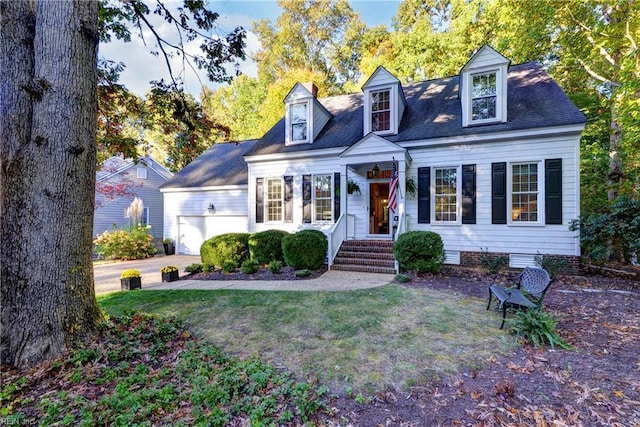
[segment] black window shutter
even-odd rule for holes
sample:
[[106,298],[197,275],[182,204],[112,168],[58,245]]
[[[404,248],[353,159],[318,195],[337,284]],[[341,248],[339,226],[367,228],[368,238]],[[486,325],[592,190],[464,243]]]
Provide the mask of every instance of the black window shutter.
[[303,223],[311,223],[311,201],[312,203],[311,196],[312,196],[311,175],[303,175],[302,189],[303,197]]
[[264,223],[264,178],[256,178],[256,223]]
[[430,223],[430,167],[422,167],[418,169],[418,223]]
[[506,186],[507,180],[506,162],[499,163],[492,163],[492,224],[507,224],[507,196],[506,192],[507,190]]
[[562,159],[547,159],[545,162],[545,217],[546,224],[562,224]]
[[284,216],[285,222],[293,222],[293,176],[284,176],[284,184],[285,186],[284,191]]
[[334,173],[334,222],[336,222],[340,216],[341,212],[340,197],[340,173]]
[[476,165],[462,165],[462,224],[476,224]]

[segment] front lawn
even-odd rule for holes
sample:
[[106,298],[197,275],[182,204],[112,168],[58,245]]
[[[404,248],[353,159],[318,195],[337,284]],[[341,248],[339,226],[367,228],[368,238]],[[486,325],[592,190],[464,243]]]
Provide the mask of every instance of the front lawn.
[[459,372],[463,368],[477,368],[496,355],[508,353],[516,345],[513,337],[495,327],[498,322],[498,313],[485,311],[483,302],[477,299],[423,288],[416,289],[395,285],[388,285],[381,288],[346,292],[287,292],[222,290],[142,291],[112,294],[100,297],[99,301],[109,314],[117,315],[130,310],[166,315],[174,315],[183,320],[193,332],[228,352],[242,357],[255,356],[291,371],[303,380],[317,380],[337,391],[352,390],[357,392],[370,393],[390,387],[400,389]]

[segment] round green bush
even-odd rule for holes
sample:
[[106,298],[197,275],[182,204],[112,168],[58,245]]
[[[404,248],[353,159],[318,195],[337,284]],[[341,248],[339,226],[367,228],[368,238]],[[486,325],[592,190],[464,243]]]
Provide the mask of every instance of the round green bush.
[[221,235],[215,236],[205,241],[201,246],[200,253],[203,264],[211,264],[220,268],[227,264],[227,266],[233,265],[234,269],[240,267],[242,262],[249,258],[248,239],[250,234],[246,233],[229,233]]
[[443,243],[441,238],[437,233],[429,231],[412,231],[400,235],[394,245],[393,249],[395,258],[403,269],[421,272],[429,272],[433,273],[437,272],[444,261],[446,257]]
[[284,261],[282,250],[282,240],[284,236],[289,235],[289,233],[285,231],[272,229],[251,234],[248,241],[250,256],[250,258],[263,265],[275,260]]
[[253,274],[259,271],[260,269],[260,265],[257,261],[250,259],[248,259],[243,262],[241,266],[241,271],[246,274]]
[[272,260],[269,264],[269,270],[274,274],[280,274],[283,266],[283,261],[277,260]]
[[284,257],[286,264],[296,269],[308,269],[315,270],[321,267],[324,263],[327,255],[328,245],[327,238],[323,232],[316,230],[304,230],[294,234],[290,234],[282,238],[282,248]]

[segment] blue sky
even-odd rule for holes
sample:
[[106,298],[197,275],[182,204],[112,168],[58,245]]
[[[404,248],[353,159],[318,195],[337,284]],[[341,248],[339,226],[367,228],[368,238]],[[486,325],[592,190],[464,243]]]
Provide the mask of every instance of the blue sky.
[[[127,67],[121,76],[121,82],[130,90],[139,95],[144,95],[149,88],[149,81],[167,77],[166,66],[162,58],[155,57],[149,53],[154,47],[149,33],[145,36],[147,47],[138,37],[132,37],[132,42],[126,43],[115,41],[100,46],[100,56],[105,58],[124,63]],[[268,19],[274,22],[282,12],[276,1],[266,0],[215,0],[210,2],[210,8],[220,14],[219,22],[221,30],[242,26],[247,30],[247,53],[255,52],[260,46],[258,39],[251,31],[253,21],[261,19]],[[396,13],[401,0],[353,0],[349,2],[354,10],[361,15],[364,22],[370,27],[383,24],[390,28],[392,18]],[[187,68],[184,75],[187,90],[197,97],[200,91],[201,84],[213,87],[216,86],[207,80],[205,74],[200,72],[200,80],[195,72]],[[256,66],[249,60],[241,65],[241,70],[252,77],[256,74]],[[170,29],[164,22],[158,22],[157,30],[162,33],[164,29],[169,33]],[[176,59],[173,63],[174,72],[183,68],[181,63]],[[192,49],[197,49],[197,45],[193,45]]]

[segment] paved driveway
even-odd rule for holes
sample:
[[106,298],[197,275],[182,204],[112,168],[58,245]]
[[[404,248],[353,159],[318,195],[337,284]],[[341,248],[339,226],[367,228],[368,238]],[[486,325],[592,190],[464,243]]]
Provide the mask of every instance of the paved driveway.
[[96,294],[102,294],[121,290],[120,279],[120,275],[124,270],[131,269],[137,269],[141,272],[143,288],[152,284],[161,283],[161,275],[160,270],[163,266],[170,265],[177,265],[181,275],[185,274],[183,269],[188,265],[201,262],[200,256],[186,255],[157,255],[151,258],[140,260],[114,262],[96,265],[94,265],[94,277]]

